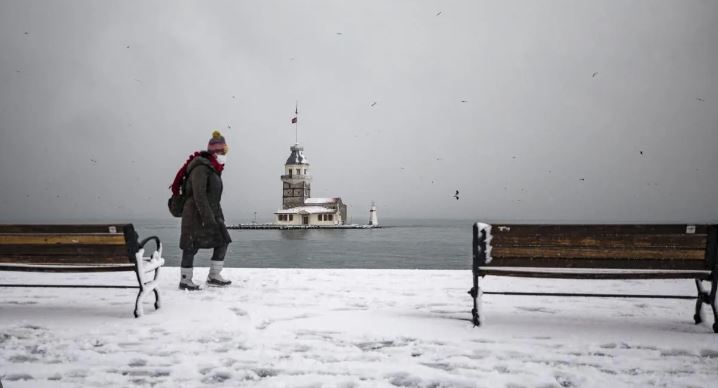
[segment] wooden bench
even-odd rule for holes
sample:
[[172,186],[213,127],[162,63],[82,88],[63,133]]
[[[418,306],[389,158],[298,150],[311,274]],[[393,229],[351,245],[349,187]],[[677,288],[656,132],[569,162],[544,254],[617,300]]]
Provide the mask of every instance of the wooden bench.
[[[134,271],[138,281],[138,286],[96,285],[7,284],[0,285],[4,287],[60,287],[83,288],[139,288],[134,311],[135,318],[143,314],[142,301],[152,291],[155,297],[154,305],[157,310],[160,306],[160,297],[158,287],[159,268],[164,264],[161,241],[156,236],[148,237],[140,242],[132,224],[103,224],[101,225],[0,225],[0,271],[74,272],[101,272]],[[144,256],[144,246],[150,241],[154,241],[156,246],[154,253],[148,257]]]
[[[704,302],[711,306],[714,318],[713,330],[718,334],[718,317],[716,302],[716,289],[718,285],[718,264],[716,259],[718,250],[718,225],[543,225],[493,224],[476,223],[473,227],[473,286],[469,292],[473,299],[473,324],[480,325],[480,314],[479,309],[481,294],[619,297],[670,298],[696,299],[694,320],[696,324],[702,322],[701,309]],[[494,276],[581,279],[694,279],[698,292],[697,296],[590,294],[567,293],[493,292],[482,292],[479,286],[479,277]],[[703,288],[703,280],[711,282],[710,293]]]

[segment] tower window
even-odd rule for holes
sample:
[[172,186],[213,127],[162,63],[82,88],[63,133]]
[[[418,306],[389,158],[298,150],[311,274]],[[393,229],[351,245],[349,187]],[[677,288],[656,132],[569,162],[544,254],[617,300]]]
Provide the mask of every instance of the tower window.
[[293,221],[293,216],[291,213],[289,216],[288,214],[289,221]]
[[297,175],[301,175],[300,170],[301,169],[296,169],[296,173]]
[[304,175],[308,174],[307,173],[307,169],[304,169]]
[[291,179],[292,176],[292,169],[289,169],[289,174],[288,174]]

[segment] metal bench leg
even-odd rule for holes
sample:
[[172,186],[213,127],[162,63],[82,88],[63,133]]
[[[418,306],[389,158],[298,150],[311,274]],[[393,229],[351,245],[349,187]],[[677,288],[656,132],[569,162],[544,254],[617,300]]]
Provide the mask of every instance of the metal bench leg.
[[479,309],[480,301],[478,300],[481,294],[480,289],[478,283],[478,275],[474,274],[474,284],[472,288],[468,292],[473,299],[472,318],[473,324],[476,326],[480,326],[480,320]]
[[159,291],[157,284],[157,281],[159,277],[160,266],[155,269],[154,278],[155,285],[153,289],[155,300],[154,306],[156,310],[160,308],[161,306],[161,301]]
[[155,309],[159,309],[161,306],[160,297],[159,292],[157,288],[153,289],[153,290],[155,297],[155,305],[154,303]]
[[718,333],[718,310],[717,312],[718,307],[716,304],[716,294],[718,290],[718,279],[714,276],[711,282],[711,291],[709,296],[708,294],[708,299],[707,303],[710,303],[713,312],[714,320],[713,329],[714,333]]
[[144,287],[141,287],[140,291],[137,296],[136,301],[136,303],[134,313],[135,318],[138,318],[144,314],[142,303],[142,299],[143,300],[145,295],[145,291]]
[[695,309],[694,320],[695,324],[701,324],[702,320],[701,312],[703,303],[707,303],[708,294],[703,288],[701,279],[695,279],[695,283],[697,288],[697,296]]

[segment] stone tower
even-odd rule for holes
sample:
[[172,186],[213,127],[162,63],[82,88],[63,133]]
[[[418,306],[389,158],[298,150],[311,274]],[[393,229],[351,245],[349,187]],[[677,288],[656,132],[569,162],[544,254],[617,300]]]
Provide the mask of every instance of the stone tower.
[[303,153],[303,147],[297,144],[290,147],[291,153],[285,164],[285,169],[284,173],[281,177],[283,184],[282,204],[284,209],[303,206],[305,199],[310,197],[311,183],[311,177],[309,174],[309,164],[307,159]]

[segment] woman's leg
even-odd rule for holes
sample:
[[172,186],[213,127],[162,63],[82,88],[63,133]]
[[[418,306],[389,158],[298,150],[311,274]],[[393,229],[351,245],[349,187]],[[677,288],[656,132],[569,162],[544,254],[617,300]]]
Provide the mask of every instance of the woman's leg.
[[224,261],[225,256],[227,251],[228,245],[223,245],[214,248],[212,257],[211,258],[212,261]]
[[181,269],[181,278],[179,286],[180,289],[193,290],[198,290],[199,286],[192,281],[193,273],[193,261],[198,249],[190,249],[186,250],[183,250],[182,256]]
[[231,281],[225,279],[221,276],[220,272],[222,271],[224,263],[224,259],[227,251],[228,245],[224,244],[226,245],[215,247],[213,253],[211,260],[211,264],[209,273],[207,281],[207,284],[217,286],[226,286],[231,284]]

